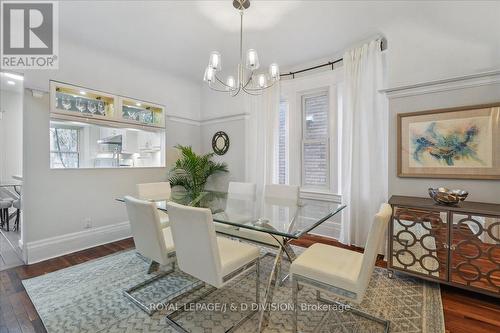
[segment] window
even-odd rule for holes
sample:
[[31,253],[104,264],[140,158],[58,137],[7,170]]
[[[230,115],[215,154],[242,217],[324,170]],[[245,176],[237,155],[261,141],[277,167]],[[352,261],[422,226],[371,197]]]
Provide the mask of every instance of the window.
[[50,168],[78,168],[80,163],[79,143],[80,141],[78,128],[70,127],[50,127]]
[[302,186],[312,188],[320,188],[329,189],[329,99],[327,91],[314,94],[306,95],[302,96],[303,131],[302,136]]
[[288,184],[288,101],[281,101],[280,104],[279,114],[278,129],[277,145],[276,154],[277,154],[276,163],[275,182],[279,184]]

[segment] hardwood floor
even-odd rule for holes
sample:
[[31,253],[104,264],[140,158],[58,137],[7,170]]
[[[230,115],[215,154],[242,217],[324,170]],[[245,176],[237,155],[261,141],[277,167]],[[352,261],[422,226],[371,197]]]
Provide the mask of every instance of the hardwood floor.
[[[25,265],[10,269],[0,271],[0,333],[46,332],[40,319],[21,282],[24,279],[35,277],[67,267],[75,265],[120,251],[133,248],[134,244],[132,238],[119,241],[63,256],[32,265]],[[442,285],[441,292],[443,302],[446,330],[450,333],[500,333],[500,300],[495,298],[469,292],[452,287]],[[312,235],[294,243],[306,247],[318,242],[351,249],[362,252],[362,249],[344,245],[330,239]],[[376,264],[383,267],[386,263],[379,257]]]

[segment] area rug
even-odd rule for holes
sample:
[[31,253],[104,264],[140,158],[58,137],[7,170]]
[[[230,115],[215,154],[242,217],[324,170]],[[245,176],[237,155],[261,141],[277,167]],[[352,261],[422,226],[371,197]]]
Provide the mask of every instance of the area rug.
[[[186,310],[173,318],[177,323],[191,332],[216,333],[223,332],[244,317],[252,307],[255,299],[255,271],[249,272],[223,288],[211,293],[199,300],[211,287],[202,285],[194,278],[178,270],[149,286],[138,291],[134,296],[147,304],[155,304],[159,311],[150,317],[123,296],[122,291],[150,277],[146,273],[148,265],[134,250],[119,253],[24,281],[25,288],[49,333],[90,332],[176,332],[166,323],[165,316],[180,308]],[[401,275],[389,280],[385,269],[377,268],[374,272],[363,302],[357,307],[368,313],[391,321],[390,332],[415,332],[434,333],[445,332],[439,285]],[[299,332],[383,332],[382,325],[368,321],[347,311],[325,307],[316,301],[313,288],[305,287],[299,292]],[[276,289],[269,325],[264,332],[291,332],[292,315],[290,282]],[[261,262],[261,300],[274,258],[266,255]],[[258,315],[253,315],[236,332],[257,332]],[[184,291],[197,289],[180,298]],[[288,263],[284,261],[284,271],[288,271]],[[321,295],[333,299],[332,295],[325,294]],[[172,298],[176,302],[169,303]]]

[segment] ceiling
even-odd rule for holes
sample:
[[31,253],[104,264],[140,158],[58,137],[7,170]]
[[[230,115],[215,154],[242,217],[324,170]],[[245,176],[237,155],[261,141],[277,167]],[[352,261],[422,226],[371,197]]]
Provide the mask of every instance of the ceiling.
[[[391,35],[413,39],[419,30],[426,30],[426,37],[435,33],[448,39],[479,44],[488,52],[500,53],[500,2],[454,1],[265,1],[252,0],[251,6],[244,14],[244,51],[249,48],[256,49],[264,66],[276,61],[283,69],[315,60],[337,55],[362,40],[381,34],[388,38],[389,50],[391,47]],[[222,55],[223,70],[228,74],[237,64],[239,48],[239,16],[229,0],[221,1],[203,1],[65,1],[60,3],[60,37],[62,41],[69,40],[89,47],[116,54],[162,71],[167,71],[196,80],[201,80],[211,50],[218,50]],[[402,33],[407,27],[410,33],[406,36]]]

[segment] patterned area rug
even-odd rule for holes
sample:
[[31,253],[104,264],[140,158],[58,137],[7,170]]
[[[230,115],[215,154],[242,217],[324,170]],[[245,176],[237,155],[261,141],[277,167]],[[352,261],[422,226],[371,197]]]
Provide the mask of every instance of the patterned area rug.
[[[165,321],[166,315],[181,307],[186,310],[173,318],[177,323],[192,332],[223,332],[244,317],[252,307],[255,296],[255,271],[251,271],[235,281],[195,302],[190,302],[204,295],[213,288],[202,285],[195,279],[177,270],[147,287],[135,292],[134,296],[147,304],[156,304],[160,310],[150,317],[123,296],[122,291],[150,277],[146,273],[148,264],[133,251],[126,251],[31,279],[22,281],[46,328],[49,333],[90,332],[176,332]],[[445,332],[439,285],[408,277],[398,276],[390,280],[384,269],[377,268],[373,275],[363,303],[357,308],[391,321],[390,332],[415,332],[434,333]],[[325,307],[315,299],[315,290],[305,286],[299,293],[299,332],[383,332],[382,325],[368,321],[349,312]],[[273,309],[266,332],[291,332],[291,295],[290,282],[275,290]],[[266,255],[261,263],[261,300],[274,258]],[[236,332],[257,332],[258,315],[253,315]],[[177,297],[185,290],[197,289],[184,297]],[[161,304],[175,297],[176,301],[166,305]],[[288,271],[288,263],[284,261],[284,271]],[[321,295],[333,299],[330,294]]]

